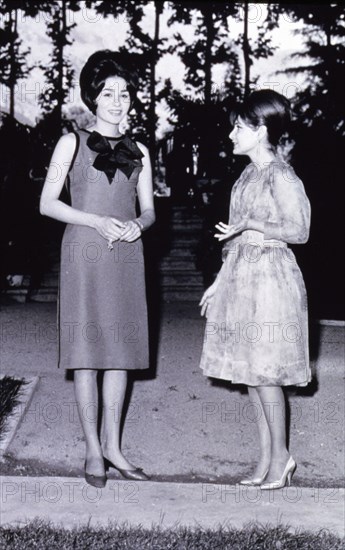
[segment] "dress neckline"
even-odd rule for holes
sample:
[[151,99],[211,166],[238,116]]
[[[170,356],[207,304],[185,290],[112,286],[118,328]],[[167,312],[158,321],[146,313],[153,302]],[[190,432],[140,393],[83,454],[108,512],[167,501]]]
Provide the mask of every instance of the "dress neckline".
[[261,170],[263,170],[269,167],[272,163],[275,164],[288,164],[283,159],[279,157],[276,157],[270,161],[264,163],[262,166],[252,161],[247,164],[246,168],[253,167],[258,168]]
[[[124,138],[125,136],[125,134],[123,134],[120,136],[116,137],[112,137],[101,134],[100,135],[108,140],[119,140]],[[91,135],[94,132],[100,133],[95,130],[91,131],[86,129],[81,129]]]

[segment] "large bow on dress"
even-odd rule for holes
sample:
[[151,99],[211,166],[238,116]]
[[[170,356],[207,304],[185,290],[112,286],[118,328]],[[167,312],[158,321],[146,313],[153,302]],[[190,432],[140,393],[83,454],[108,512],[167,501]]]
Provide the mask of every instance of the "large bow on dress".
[[118,168],[126,175],[128,180],[130,178],[135,168],[142,166],[141,158],[144,156],[134,141],[126,135],[124,137],[121,141],[115,144],[114,149],[111,146],[107,138],[106,138],[94,130],[87,139],[87,144],[90,149],[98,153],[99,153],[95,159],[93,165],[96,169],[104,172],[109,180],[110,185]]

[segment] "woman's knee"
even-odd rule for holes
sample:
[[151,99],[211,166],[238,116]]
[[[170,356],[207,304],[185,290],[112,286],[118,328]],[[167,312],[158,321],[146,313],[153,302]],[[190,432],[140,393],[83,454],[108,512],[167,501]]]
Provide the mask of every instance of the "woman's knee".
[[96,380],[98,371],[95,369],[76,369],[74,372],[74,381],[78,383],[79,382],[97,381]]

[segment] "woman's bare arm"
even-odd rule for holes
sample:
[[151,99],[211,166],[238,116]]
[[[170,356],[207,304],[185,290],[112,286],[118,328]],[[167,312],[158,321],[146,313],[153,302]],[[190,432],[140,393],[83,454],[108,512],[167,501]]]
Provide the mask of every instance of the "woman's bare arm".
[[150,227],[155,222],[155,215],[153,195],[152,172],[148,149],[142,143],[136,143],[144,155],[142,160],[143,166],[139,176],[137,188],[140,210],[140,216],[135,219],[127,222],[126,227],[122,235],[121,240],[129,242],[132,242],[140,237],[142,232]]
[[143,169],[140,174],[137,189],[140,208],[140,215],[137,219],[143,226],[144,230],[149,228],[155,221],[155,215],[153,195],[152,172],[151,164],[148,150],[142,143],[137,143],[144,155],[143,162]]
[[60,195],[70,167],[72,162],[76,146],[76,136],[72,133],[62,136],[57,144],[52,157],[42,192],[40,202],[40,213],[66,223],[87,226],[95,229],[106,239],[110,239],[115,240],[120,238],[122,229],[124,224],[114,218],[81,211],[66,204],[59,199]]

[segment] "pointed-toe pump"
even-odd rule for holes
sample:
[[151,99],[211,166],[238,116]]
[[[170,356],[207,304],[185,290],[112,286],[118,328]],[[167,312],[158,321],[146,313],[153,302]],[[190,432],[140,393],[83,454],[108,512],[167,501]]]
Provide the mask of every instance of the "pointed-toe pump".
[[267,476],[269,470],[267,469],[263,476],[262,477],[252,478],[251,478],[240,480],[239,484],[246,486],[258,486],[262,484],[264,480]]
[[90,485],[97,488],[104,488],[106,484],[107,478],[106,474],[102,475],[97,475],[91,474],[86,472],[86,463],[85,461],[84,468],[84,473],[85,481]]
[[297,465],[291,455],[288,460],[281,478],[275,481],[266,483],[260,485],[260,489],[264,490],[279,489],[285,487],[286,483],[290,487],[292,477],[296,469]]
[[150,478],[141,468],[127,469],[122,469],[114,465],[109,459],[105,458],[104,457],[104,462],[106,470],[107,470],[111,467],[115,468],[125,479],[128,479],[138,481],[146,481],[150,480]]

